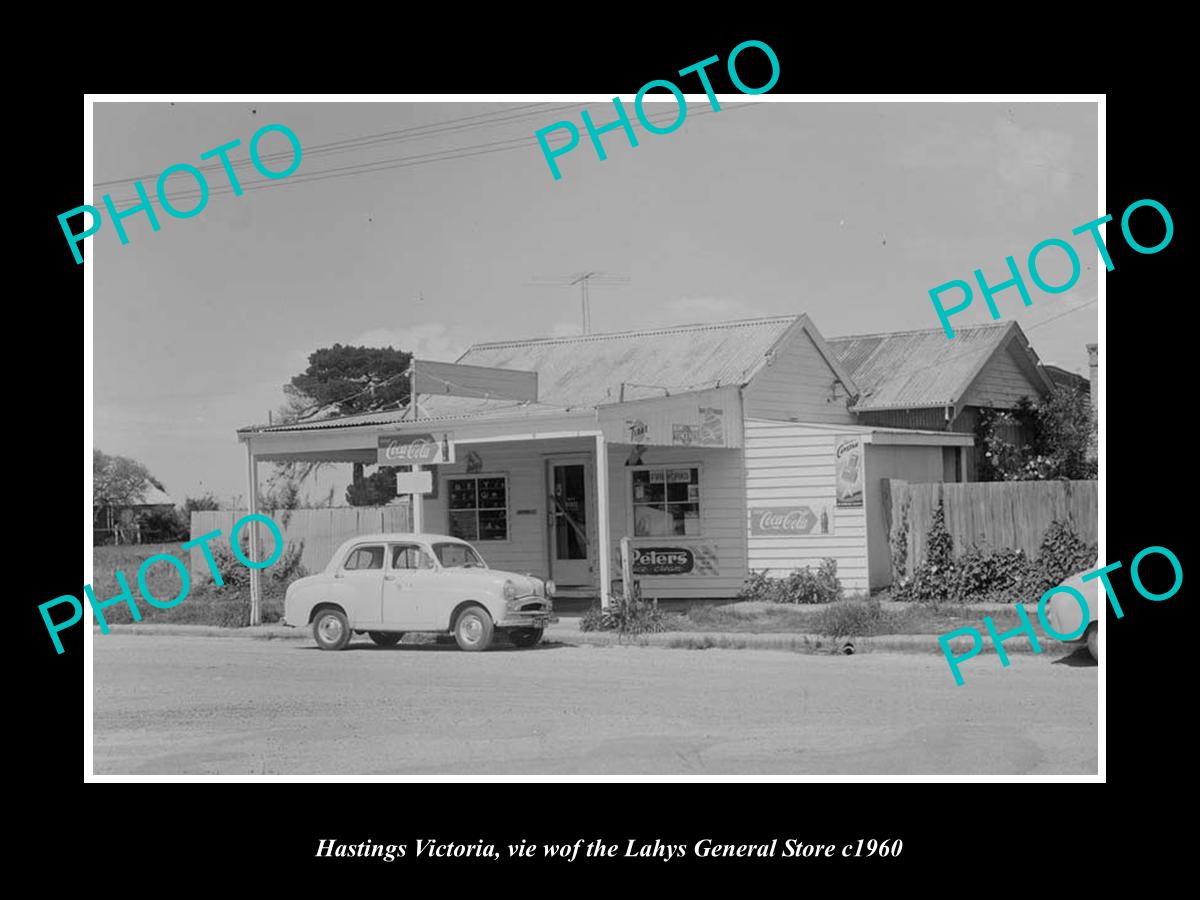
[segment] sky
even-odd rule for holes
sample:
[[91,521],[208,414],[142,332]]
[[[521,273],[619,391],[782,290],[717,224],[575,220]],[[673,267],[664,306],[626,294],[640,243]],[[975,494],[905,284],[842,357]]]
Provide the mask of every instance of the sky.
[[[239,138],[230,156],[247,191],[235,197],[223,173],[211,173],[208,204],[192,218],[171,218],[155,204],[160,231],[141,212],[123,220],[130,243],[122,246],[110,221],[84,244],[94,275],[94,447],[144,462],[177,501],[209,491],[228,501],[245,493],[244,452],[234,433],[283,405],[282,386],[305,369],[310,352],[337,342],[395,347],[425,358],[453,361],[474,342],[580,333],[579,289],[541,282],[582,271],[600,271],[629,280],[590,288],[593,333],[806,312],[825,337],[940,327],[928,290],[981,269],[994,285],[1010,277],[1004,257],[1014,255],[1029,285],[1034,305],[1025,307],[1014,289],[997,294],[1002,320],[1019,322],[1042,361],[1087,375],[1086,344],[1098,340],[1097,251],[1091,237],[1070,230],[1103,214],[1097,205],[1097,124],[1095,103],[748,103],[738,95],[720,95],[721,111],[689,94],[688,116],[678,131],[655,136],[635,123],[636,148],[619,129],[601,136],[608,159],[598,159],[578,116],[587,107],[597,127],[616,118],[611,103],[555,100],[490,103],[96,103],[94,109],[95,206],[108,191],[118,211],[136,204],[135,176],[152,196],[159,173],[176,162],[204,166],[199,154]],[[1085,265],[1071,291],[1046,295],[1029,281],[1025,264],[1031,247],[1049,236],[1067,240]],[[248,144],[258,128],[277,123],[290,127],[306,150],[294,175],[270,182],[248,166]],[[563,119],[576,123],[582,141],[557,160],[563,178],[555,180],[532,134]],[[342,496],[350,467],[337,465],[309,487],[309,497]],[[185,211],[196,202],[194,182],[183,172],[167,181],[167,199]],[[1051,249],[1038,259],[1042,279],[1057,285],[1070,275],[1064,254]],[[288,141],[276,131],[261,138],[260,154],[284,154],[272,167],[287,165]],[[954,326],[992,322],[981,297],[952,320]],[[669,99],[646,109],[672,122],[676,103]]]

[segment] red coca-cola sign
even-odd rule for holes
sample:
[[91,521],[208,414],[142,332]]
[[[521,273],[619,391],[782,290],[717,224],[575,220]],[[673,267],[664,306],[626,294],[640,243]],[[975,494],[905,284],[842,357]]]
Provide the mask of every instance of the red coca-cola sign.
[[750,509],[750,530],[752,535],[784,535],[820,533],[829,533],[829,516],[827,511],[820,516],[809,506],[798,506],[794,507],[775,507]]
[[443,443],[430,434],[396,436],[381,435],[378,440],[378,464],[391,466],[433,464],[447,461]]

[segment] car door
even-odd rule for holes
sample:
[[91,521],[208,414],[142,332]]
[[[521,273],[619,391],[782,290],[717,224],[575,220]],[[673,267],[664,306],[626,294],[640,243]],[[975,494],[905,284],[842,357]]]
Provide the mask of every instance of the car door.
[[349,600],[346,611],[352,628],[359,628],[379,624],[381,620],[381,603],[384,581],[385,546],[381,544],[362,544],[354,547],[349,551],[335,575],[349,590]]
[[435,627],[434,592],[438,574],[431,554],[428,549],[417,543],[404,542],[388,544],[388,568],[383,579],[383,620],[385,625],[396,630],[428,630]]

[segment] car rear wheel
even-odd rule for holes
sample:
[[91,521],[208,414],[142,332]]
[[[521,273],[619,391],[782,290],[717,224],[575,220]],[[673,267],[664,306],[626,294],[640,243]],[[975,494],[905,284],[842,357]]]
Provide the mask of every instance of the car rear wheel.
[[1089,628],[1087,638],[1087,644],[1088,650],[1093,659],[1098,662],[1098,626],[1093,623]]
[[403,637],[403,633],[370,631],[369,634],[370,639],[377,645],[381,647],[391,647],[397,645]]
[[492,641],[494,630],[492,619],[488,613],[482,606],[472,605],[463,610],[459,615],[455,624],[454,635],[459,648],[465,651],[481,651],[487,649]]
[[521,629],[514,629],[510,632],[509,636],[513,644],[518,647],[528,647],[533,646],[540,642],[543,636],[543,628],[523,628]]
[[342,650],[348,645],[352,637],[352,633],[345,615],[340,609],[325,609],[318,612],[313,621],[313,632],[316,643],[323,650]]

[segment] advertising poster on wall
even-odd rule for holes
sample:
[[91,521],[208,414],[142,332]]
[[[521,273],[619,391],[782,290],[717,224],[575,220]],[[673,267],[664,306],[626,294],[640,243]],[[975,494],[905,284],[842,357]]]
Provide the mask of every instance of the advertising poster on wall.
[[837,436],[835,445],[836,473],[836,505],[840,508],[863,507],[863,452],[861,438],[849,436]]

